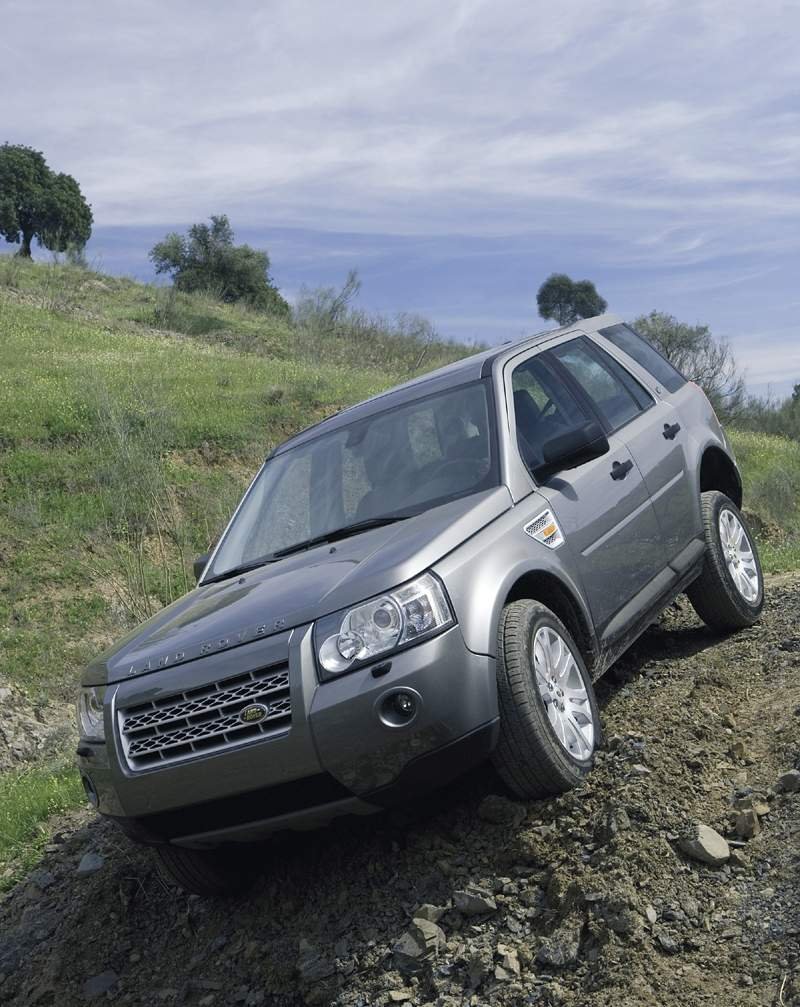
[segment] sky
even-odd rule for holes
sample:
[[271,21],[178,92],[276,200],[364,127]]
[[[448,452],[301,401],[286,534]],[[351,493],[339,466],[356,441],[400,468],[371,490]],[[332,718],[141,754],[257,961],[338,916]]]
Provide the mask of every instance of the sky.
[[752,391],[785,394],[800,377],[800,342],[795,321],[800,305],[800,67],[800,4],[795,0],[636,1],[431,0],[226,0],[0,0],[0,139],[43,150],[52,168],[75,175],[93,209],[95,225],[88,258],[106,271],[150,279],[147,251],[165,232],[226,212],[239,239],[269,251],[274,279],[290,299],[304,286],[337,286],[354,267],[362,278],[361,306],[390,315],[411,311],[428,316],[442,336],[497,344],[545,327],[536,314],[536,289],[551,271],[593,280],[613,312],[629,319],[657,308],[692,323],[705,323],[732,345]]

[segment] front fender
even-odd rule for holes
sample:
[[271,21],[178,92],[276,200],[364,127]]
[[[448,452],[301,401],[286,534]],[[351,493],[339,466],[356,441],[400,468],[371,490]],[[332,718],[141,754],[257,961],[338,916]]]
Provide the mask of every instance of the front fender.
[[[496,640],[501,611],[517,583],[524,577],[544,574],[558,581],[562,589],[568,593],[579,612],[590,636],[589,645],[594,650],[596,646],[591,617],[583,598],[568,541],[554,551],[533,539],[524,530],[525,526],[548,506],[546,499],[534,492],[438,563],[434,569],[444,582],[453,605],[467,647],[473,652],[496,657]],[[540,597],[542,603],[547,604],[547,597]]]

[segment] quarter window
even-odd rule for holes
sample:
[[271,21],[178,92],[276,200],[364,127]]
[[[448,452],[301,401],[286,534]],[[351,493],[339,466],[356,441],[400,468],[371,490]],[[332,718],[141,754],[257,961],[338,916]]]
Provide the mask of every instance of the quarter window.
[[652,405],[653,400],[643,387],[614,359],[584,338],[579,338],[557,346],[551,352],[585,393],[612,431],[620,428]]

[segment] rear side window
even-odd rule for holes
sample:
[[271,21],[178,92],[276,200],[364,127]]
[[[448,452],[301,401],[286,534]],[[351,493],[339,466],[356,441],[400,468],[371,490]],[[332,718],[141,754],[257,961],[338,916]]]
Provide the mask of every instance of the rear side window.
[[653,401],[644,388],[620,365],[612,357],[584,338],[578,338],[555,347],[551,352],[585,393],[612,431],[622,427],[652,405]]
[[600,334],[626,353],[653,376],[660,384],[670,392],[675,392],[685,384],[687,379],[651,344],[624,323],[600,329]]

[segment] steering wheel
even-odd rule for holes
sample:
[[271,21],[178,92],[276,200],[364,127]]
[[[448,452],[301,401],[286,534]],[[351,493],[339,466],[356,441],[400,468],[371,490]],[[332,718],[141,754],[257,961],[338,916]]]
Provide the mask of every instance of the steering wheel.
[[[432,483],[444,481],[447,477],[448,471],[457,469],[463,474],[468,466],[474,475],[474,481],[476,485],[484,475],[485,463],[476,459],[453,459],[438,466],[434,471],[431,479],[426,479],[410,497],[408,502],[417,502],[431,498],[429,490]],[[465,478],[461,488],[465,489],[471,485],[470,478]]]
[[548,398],[546,402],[540,411],[540,418],[543,418],[551,407],[555,408],[555,404],[552,398]]

